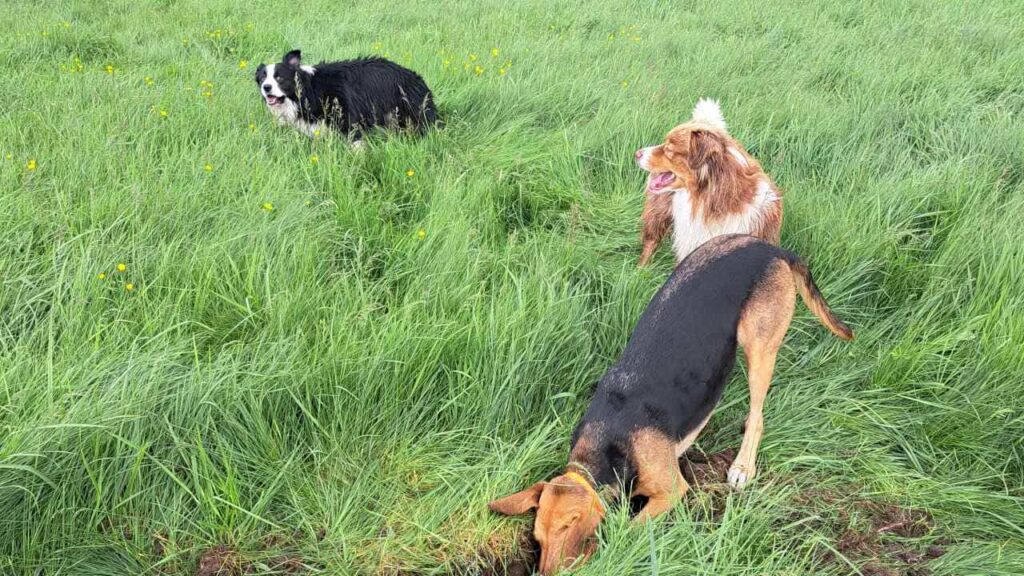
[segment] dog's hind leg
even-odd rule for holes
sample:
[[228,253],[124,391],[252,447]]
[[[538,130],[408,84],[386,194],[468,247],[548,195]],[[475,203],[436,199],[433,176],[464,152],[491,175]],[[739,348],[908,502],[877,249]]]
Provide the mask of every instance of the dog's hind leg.
[[728,472],[727,480],[733,488],[741,488],[755,476],[757,451],[763,432],[763,407],[771,381],[777,355],[789,326],[795,306],[796,295],[790,270],[782,261],[776,261],[767,270],[745,305],[740,319],[737,335],[747,361],[750,402],[750,410],[747,418],[741,447]]

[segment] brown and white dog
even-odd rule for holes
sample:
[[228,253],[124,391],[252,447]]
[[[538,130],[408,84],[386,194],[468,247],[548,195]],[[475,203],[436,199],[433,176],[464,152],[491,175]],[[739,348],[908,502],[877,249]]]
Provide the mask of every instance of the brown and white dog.
[[716,236],[735,233],[752,235],[778,246],[782,217],[782,193],[743,146],[729,135],[718,102],[707,99],[697,101],[691,120],[670,130],[663,144],[640,149],[635,154],[638,165],[648,173],[642,221],[640,267],[648,263],[671,225],[675,258],[677,263],[703,243]]

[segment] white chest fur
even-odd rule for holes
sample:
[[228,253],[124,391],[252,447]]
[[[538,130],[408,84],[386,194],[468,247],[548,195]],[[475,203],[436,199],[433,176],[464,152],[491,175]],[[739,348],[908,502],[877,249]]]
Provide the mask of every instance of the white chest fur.
[[755,231],[771,204],[779,200],[768,182],[763,181],[758,184],[757,193],[751,203],[741,212],[731,214],[708,222],[699,207],[695,214],[690,193],[686,188],[675,191],[673,197],[673,246],[676,262],[680,262],[700,245],[717,236],[728,234],[749,234]]

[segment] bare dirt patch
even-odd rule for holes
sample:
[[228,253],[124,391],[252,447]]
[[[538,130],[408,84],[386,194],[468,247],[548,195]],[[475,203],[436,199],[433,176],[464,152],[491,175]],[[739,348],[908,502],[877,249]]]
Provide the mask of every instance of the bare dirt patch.
[[834,551],[825,552],[821,558],[823,564],[847,566],[851,563],[865,576],[928,576],[932,573],[928,566],[929,561],[944,554],[949,541],[938,536],[934,518],[926,511],[888,502],[878,502],[855,497],[852,486],[847,494],[842,490],[807,491],[798,496],[795,503],[802,508],[819,512],[822,517],[829,517],[828,509],[835,511],[834,518],[816,527],[821,531],[834,537]]

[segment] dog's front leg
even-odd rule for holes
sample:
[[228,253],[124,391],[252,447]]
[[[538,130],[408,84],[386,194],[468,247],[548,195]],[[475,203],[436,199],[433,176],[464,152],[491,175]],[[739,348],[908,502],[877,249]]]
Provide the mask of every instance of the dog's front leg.
[[647,265],[670,228],[672,221],[672,194],[655,194],[648,192],[645,196],[645,201],[641,218],[641,238],[642,250],[638,265],[642,267]]
[[635,522],[644,522],[669,510],[684,496],[689,486],[681,474],[675,453],[676,449],[675,444],[663,434],[651,429],[643,429],[632,436],[632,453],[637,472],[637,479],[634,494],[648,497],[648,501],[635,518]]

